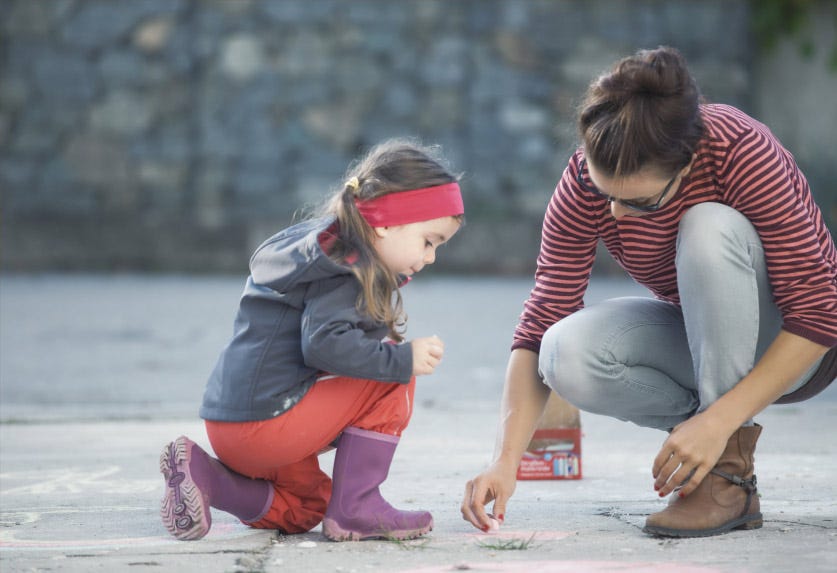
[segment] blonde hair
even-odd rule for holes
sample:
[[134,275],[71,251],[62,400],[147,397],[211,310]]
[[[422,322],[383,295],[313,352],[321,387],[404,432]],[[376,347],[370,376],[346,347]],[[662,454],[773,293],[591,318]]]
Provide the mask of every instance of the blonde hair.
[[328,198],[317,214],[335,217],[339,228],[335,242],[328,255],[337,262],[349,266],[362,287],[356,305],[358,310],[389,328],[389,337],[398,342],[402,342],[406,321],[397,275],[384,265],[374,248],[376,235],[374,230],[359,213],[355,201],[373,199],[387,194],[440,185],[457,181],[458,177],[451,173],[445,164],[438,146],[426,146],[409,139],[391,139],[377,145],[348,169],[344,179],[345,183]]

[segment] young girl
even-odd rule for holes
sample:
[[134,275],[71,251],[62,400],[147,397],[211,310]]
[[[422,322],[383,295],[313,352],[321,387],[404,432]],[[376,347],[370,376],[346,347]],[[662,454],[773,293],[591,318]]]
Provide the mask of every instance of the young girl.
[[[325,537],[337,541],[384,537],[408,540],[432,530],[432,516],[426,511],[399,511],[383,500],[378,487],[386,478],[400,436],[410,420],[416,375],[431,374],[443,356],[443,343],[436,336],[403,341],[405,320],[399,287],[435,259],[436,250],[459,230],[464,211],[457,179],[443,164],[433,149],[400,139],[379,144],[347,174],[346,182],[324,206],[319,216],[295,225],[269,238],[255,252],[235,323],[233,338],[221,355],[206,387],[201,413],[216,460],[183,435],[165,447],[159,460],[166,487],[160,511],[164,525],[177,539],[201,539],[211,528],[210,506],[231,513],[247,525],[293,533],[307,532],[322,521]],[[331,480],[319,467],[318,454],[337,445]]]

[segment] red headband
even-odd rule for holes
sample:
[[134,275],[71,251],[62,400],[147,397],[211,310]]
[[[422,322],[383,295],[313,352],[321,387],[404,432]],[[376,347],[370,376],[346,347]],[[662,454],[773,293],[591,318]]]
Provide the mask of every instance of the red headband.
[[393,192],[368,200],[356,200],[357,207],[362,217],[373,227],[383,227],[401,225],[435,219],[448,216],[464,215],[464,207],[459,185],[454,182],[437,186],[399,192]]

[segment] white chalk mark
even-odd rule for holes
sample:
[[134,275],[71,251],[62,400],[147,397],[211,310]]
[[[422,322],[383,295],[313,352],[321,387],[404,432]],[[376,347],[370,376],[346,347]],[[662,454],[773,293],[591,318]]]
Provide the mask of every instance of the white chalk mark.
[[79,494],[87,491],[94,490],[104,494],[139,494],[152,492],[162,488],[160,480],[140,480],[124,478],[116,479],[110,479],[121,471],[120,466],[109,466],[97,471],[92,471],[75,468],[67,468],[26,472],[8,472],[0,474],[0,478],[4,483],[15,482],[26,484],[13,487],[5,488],[0,492],[1,496],[20,495],[73,494]]

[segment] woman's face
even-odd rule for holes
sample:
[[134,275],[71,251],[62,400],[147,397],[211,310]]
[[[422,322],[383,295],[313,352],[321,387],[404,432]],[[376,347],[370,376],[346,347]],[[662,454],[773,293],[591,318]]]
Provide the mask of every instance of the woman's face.
[[395,273],[410,276],[421,271],[424,266],[435,262],[436,249],[447,242],[459,229],[461,223],[453,217],[443,217],[436,219],[420,222],[388,227],[378,227],[374,228],[376,235],[374,247],[378,255],[389,270]]
[[[612,216],[617,219],[626,216],[644,216],[654,211],[643,211],[641,207],[653,209],[661,207],[675,196],[684,176],[688,173],[692,162],[673,176],[664,174],[652,167],[647,167],[632,175],[621,177],[609,177],[598,171],[594,165],[586,160],[586,168],[590,178],[598,194],[609,199]],[[631,208],[636,205],[641,208]]]

